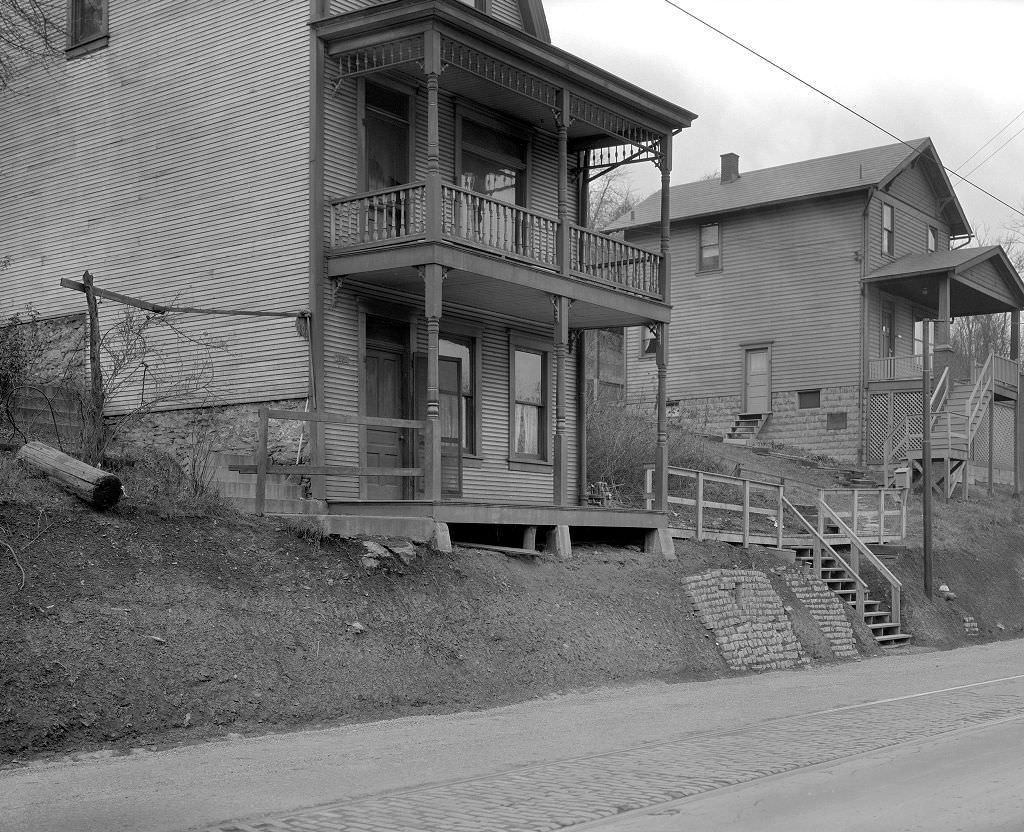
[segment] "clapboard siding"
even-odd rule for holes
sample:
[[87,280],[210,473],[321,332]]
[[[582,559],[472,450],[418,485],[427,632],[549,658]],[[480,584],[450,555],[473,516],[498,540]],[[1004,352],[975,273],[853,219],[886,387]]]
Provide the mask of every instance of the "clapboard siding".
[[[308,3],[260,4],[246,13],[258,61],[237,50],[237,9],[204,2],[158,2],[110,5],[110,46],[85,59],[61,63],[26,78],[19,94],[0,97],[0,117],[5,125],[3,142],[5,209],[0,215],[0,235],[11,263],[0,286],[0,311],[16,310],[29,301],[44,316],[81,311],[83,296],[58,287],[58,279],[91,270],[100,286],[158,302],[180,301],[221,307],[292,311],[307,307]],[[191,316],[181,321],[186,333],[207,332],[227,348],[211,352],[212,387],[222,403],[305,396],[308,358],[306,343],[295,334],[294,323]],[[168,366],[202,365],[207,357],[186,340],[159,337],[153,340]],[[142,386],[127,385],[111,403],[112,413],[136,406]],[[122,307],[108,302],[100,309],[105,328],[118,318]]]
[[931,160],[917,162],[905,170],[895,178],[888,189],[888,193],[919,212],[932,218],[930,224],[935,226],[943,224],[937,197],[928,179],[922,171],[922,165],[932,165]]
[[[669,335],[670,357],[667,392],[671,398],[736,395],[743,391],[743,343],[765,342],[772,343],[772,389],[778,391],[851,383],[859,374],[859,265],[854,255],[861,247],[861,200],[838,197],[721,218],[722,270],[697,273],[697,226],[692,223],[673,223],[671,240],[673,321]],[[630,388],[652,389],[653,361],[639,358],[639,335],[633,335],[627,356]],[[654,232],[629,237],[641,245],[656,246],[658,242]]]
[[491,8],[490,13],[497,19],[521,30],[524,28],[521,10],[519,4],[519,0],[491,0]]
[[[355,416],[359,414],[360,389],[359,344],[359,325],[356,299],[351,293],[342,291],[335,298],[332,287],[326,286],[324,292],[324,386],[323,397],[325,409],[330,413]],[[352,426],[324,425],[325,465],[360,465],[359,428]],[[331,499],[356,500],[360,497],[359,481],[353,478],[326,478],[326,498]]]
[[[522,30],[524,25],[518,0],[492,0],[489,14],[501,21]],[[331,0],[330,11],[332,15],[343,14],[386,2],[390,2],[393,0]]]
[[[949,246],[949,226],[931,207],[935,202],[934,193],[925,201],[926,210],[922,210],[914,203],[903,202],[903,196],[912,196],[909,188],[902,189],[902,194],[898,194],[896,186],[906,178],[922,180],[916,184],[921,187],[928,187],[919,171],[907,170],[895,180],[890,193],[877,193],[872,199],[868,214],[868,250],[869,272],[909,254],[927,252],[928,226],[935,227],[937,231],[937,250],[947,250]],[[891,204],[894,210],[894,256],[882,254],[882,203]]]

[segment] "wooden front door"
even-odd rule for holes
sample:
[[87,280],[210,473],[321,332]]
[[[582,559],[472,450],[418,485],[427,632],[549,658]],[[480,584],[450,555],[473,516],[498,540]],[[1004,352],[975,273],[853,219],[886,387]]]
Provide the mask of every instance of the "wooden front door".
[[[404,418],[404,387],[403,380],[406,358],[404,350],[389,346],[367,344],[366,350],[364,384],[365,416],[398,419]],[[405,440],[403,428],[367,426],[365,430],[365,463],[367,467],[392,468],[405,468]],[[366,486],[366,498],[372,500],[403,500],[406,492],[402,477],[367,477]]]
[[770,353],[768,348],[758,348],[745,350],[744,412],[762,414],[769,413],[771,409],[771,378]]

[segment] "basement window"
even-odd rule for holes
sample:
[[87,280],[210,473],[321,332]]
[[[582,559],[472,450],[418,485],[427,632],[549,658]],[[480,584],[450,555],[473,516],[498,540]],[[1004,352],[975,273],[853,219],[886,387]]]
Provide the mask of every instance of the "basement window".
[[820,407],[820,389],[813,390],[798,391],[798,409],[811,409]]
[[827,420],[826,429],[830,431],[847,429],[847,412],[843,411],[844,412],[833,412],[827,414]]

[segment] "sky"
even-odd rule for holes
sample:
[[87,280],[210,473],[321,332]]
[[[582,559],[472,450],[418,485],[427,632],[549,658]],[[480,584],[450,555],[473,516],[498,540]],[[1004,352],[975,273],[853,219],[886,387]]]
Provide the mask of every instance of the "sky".
[[[1024,80],[1017,60],[1024,37],[1024,0],[722,0],[672,0],[903,139],[931,137],[943,163],[1020,211],[1024,211]],[[892,138],[690,18],[664,0],[544,0],[553,44],[699,115],[698,119],[675,139],[672,184],[691,182],[717,170],[721,153],[734,152],[740,156],[740,172],[893,143]],[[951,175],[955,190],[977,235],[990,243],[1024,217]],[[652,164],[634,166],[634,189],[645,195],[657,189],[660,179]],[[971,169],[1019,130],[1023,131],[973,173]]]

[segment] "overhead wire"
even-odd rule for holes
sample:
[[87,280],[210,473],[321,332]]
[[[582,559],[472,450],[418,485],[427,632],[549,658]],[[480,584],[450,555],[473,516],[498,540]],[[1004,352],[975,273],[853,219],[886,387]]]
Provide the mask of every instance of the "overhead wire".
[[967,173],[966,175],[970,176],[986,163],[1024,131],[1024,127],[1021,128],[1000,145]]
[[976,156],[1004,132],[1018,119],[1024,114],[1024,109],[1016,115],[968,157],[954,170],[958,171],[964,167]]
[[[921,150],[861,113],[752,48],[683,7],[673,0],[662,0],[668,5],[721,36],[808,88],[827,99],[847,112],[912,150],[916,155],[921,155]],[[946,166],[940,165],[943,170],[1017,214],[1024,219],[1024,212]]]

